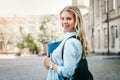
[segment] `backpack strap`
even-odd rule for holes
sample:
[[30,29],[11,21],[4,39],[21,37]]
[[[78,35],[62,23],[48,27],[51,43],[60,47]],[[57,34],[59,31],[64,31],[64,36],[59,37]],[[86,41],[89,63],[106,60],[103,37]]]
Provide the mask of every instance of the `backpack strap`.
[[[78,36],[77,38],[75,34],[74,36],[72,36],[67,39],[66,40],[63,45],[62,50],[62,61],[63,59],[64,51],[64,47],[65,43],[68,39],[73,38],[80,40],[80,38]],[[83,54],[82,53],[81,60],[83,58]]]
[[[74,36],[72,36],[67,39],[66,40],[63,45],[62,50],[62,59],[63,61],[64,50],[64,46],[66,41],[71,38],[76,38],[75,34]],[[63,80],[68,80],[70,79],[66,77],[62,77],[65,79]]]
[[[67,39],[66,40],[63,45],[62,50],[62,59],[63,61],[64,50],[64,46],[66,41],[71,38],[75,38],[77,39],[80,40],[78,36],[77,38],[76,37],[75,35],[73,36],[72,36]],[[63,80],[68,80],[70,79],[66,77],[62,77],[65,79]],[[83,53],[81,57],[82,59],[83,55]]]
[[[85,62],[86,60],[86,56],[84,55],[84,51],[82,51],[81,59],[79,60],[78,64],[79,66],[81,61],[82,61],[82,64],[81,65],[87,65],[88,67],[87,62],[85,64],[84,60]],[[72,36],[67,39],[66,40],[63,45],[62,50],[62,59],[63,61],[64,51],[64,46],[66,41],[71,38],[76,38],[76,39],[80,40],[78,36],[77,39],[76,36]],[[93,77],[93,76],[90,72],[89,70],[87,75],[89,75],[89,80],[94,80]],[[70,80],[70,78],[64,77],[62,78],[65,80]],[[75,75],[76,75],[75,73],[73,74],[74,79],[72,80],[76,80],[76,76],[74,76]],[[78,76],[78,72],[77,72],[77,79],[79,75]],[[78,67],[77,71],[79,69],[79,67]],[[87,66],[83,66],[85,67]],[[80,69],[80,70],[81,70],[82,69]],[[88,80],[88,79],[87,78],[87,80]],[[84,64],[83,63],[84,62]]]
[[66,41],[71,38],[76,38],[75,34],[74,36],[72,36],[67,39],[66,40],[63,45],[62,50],[62,59],[63,61],[64,50],[64,46]]

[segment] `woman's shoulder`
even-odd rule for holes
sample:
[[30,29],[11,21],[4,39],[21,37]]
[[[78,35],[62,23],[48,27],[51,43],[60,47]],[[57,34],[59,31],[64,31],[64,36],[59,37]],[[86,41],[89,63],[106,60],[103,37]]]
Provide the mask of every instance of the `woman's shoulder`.
[[76,38],[69,38],[66,42],[66,44],[71,45],[77,45],[75,46],[80,45],[81,45],[81,41]]
[[[78,39],[74,38],[71,38],[67,40],[65,44],[65,47],[70,49],[68,50],[70,51],[72,50],[75,51],[74,55],[80,55],[82,50],[82,46],[80,41]],[[75,54],[78,53],[80,54]]]

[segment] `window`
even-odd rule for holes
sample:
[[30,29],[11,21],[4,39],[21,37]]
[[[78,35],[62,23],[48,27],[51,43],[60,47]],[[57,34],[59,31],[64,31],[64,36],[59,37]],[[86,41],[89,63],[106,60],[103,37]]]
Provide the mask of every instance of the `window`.
[[107,30],[108,29],[104,28],[104,48],[107,48]]
[[99,12],[100,14],[99,9],[100,11],[99,2],[100,4],[99,0],[97,0],[96,7],[96,16],[99,17]]
[[20,33],[21,32],[23,31],[23,27],[21,25],[19,28]]
[[113,10],[113,0],[109,0],[109,9],[110,11]]
[[102,2],[101,7],[102,5],[102,13],[105,14],[106,12],[106,4],[105,0],[101,0]]
[[119,26],[119,32],[118,30],[119,36],[118,35],[119,38],[119,49],[120,47],[120,23]]
[[111,29],[111,47],[114,48],[115,46],[115,26],[112,26]]
[[2,50],[2,42],[0,42],[0,50]]
[[94,49],[94,28],[92,28],[91,32],[92,30],[92,34],[91,41],[92,49]]
[[100,30],[98,30],[98,48],[100,48]]
[[113,9],[117,8],[116,7],[116,0],[113,0]]
[[120,0],[117,0],[117,5],[120,9]]
[[115,29],[115,37],[118,38],[118,28],[116,24]]
[[110,11],[116,8],[116,0],[109,0],[109,9]]

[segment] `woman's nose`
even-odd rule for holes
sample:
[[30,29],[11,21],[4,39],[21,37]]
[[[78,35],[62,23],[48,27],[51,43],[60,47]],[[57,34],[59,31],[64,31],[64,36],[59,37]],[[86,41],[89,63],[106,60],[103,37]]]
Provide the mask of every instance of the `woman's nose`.
[[67,23],[67,20],[65,19],[64,18],[63,23]]

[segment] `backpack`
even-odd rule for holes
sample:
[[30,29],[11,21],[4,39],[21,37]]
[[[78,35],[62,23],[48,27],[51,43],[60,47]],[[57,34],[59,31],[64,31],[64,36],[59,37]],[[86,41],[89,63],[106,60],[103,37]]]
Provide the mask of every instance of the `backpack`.
[[[80,61],[78,63],[78,67],[76,68],[72,77],[72,80],[94,80],[93,76],[88,68],[88,64],[85,54],[84,56],[84,52],[83,51]],[[64,47],[65,43],[64,42],[62,49],[62,58],[63,60],[64,51]],[[76,36],[72,36],[68,38],[65,42],[69,39],[72,38],[76,38],[76,39],[80,40],[77,36],[77,39]],[[69,78],[64,77],[63,76],[64,80],[69,80]]]

